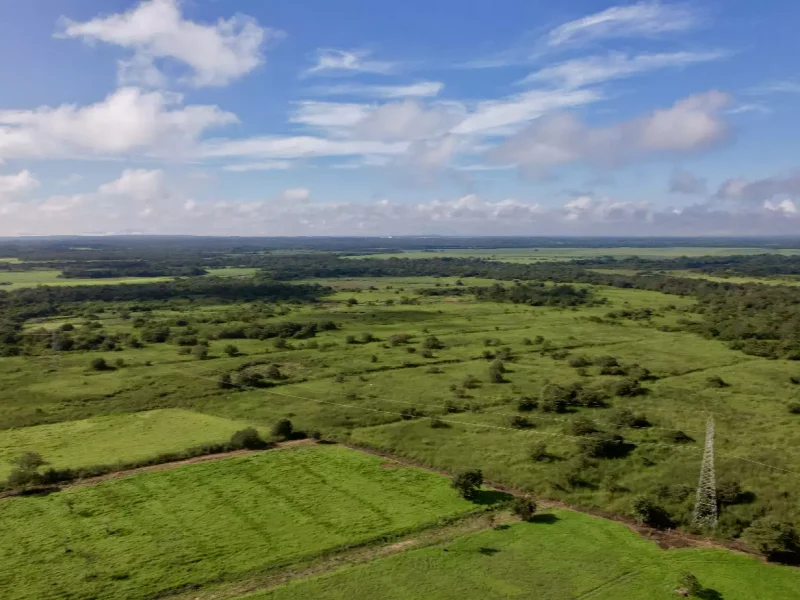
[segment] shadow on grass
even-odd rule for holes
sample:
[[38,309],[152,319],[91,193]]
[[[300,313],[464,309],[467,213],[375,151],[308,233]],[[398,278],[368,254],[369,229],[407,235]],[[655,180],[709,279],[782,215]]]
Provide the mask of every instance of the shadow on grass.
[[489,547],[480,547],[477,551],[483,555],[490,556],[491,556],[499,552],[499,550],[495,548]]
[[713,589],[709,588],[704,588],[696,594],[696,597],[702,600],[724,600],[722,595],[717,591]]
[[493,490],[479,490],[472,500],[473,503],[485,506],[498,504],[510,501],[514,497],[509,494],[504,492]]
[[528,522],[538,524],[545,524],[549,525],[554,524],[560,520],[556,515],[547,513],[539,514],[533,516]]

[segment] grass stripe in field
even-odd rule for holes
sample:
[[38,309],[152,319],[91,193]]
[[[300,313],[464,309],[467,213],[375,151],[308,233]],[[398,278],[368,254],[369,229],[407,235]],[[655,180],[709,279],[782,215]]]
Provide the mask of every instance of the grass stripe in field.
[[[46,600],[52,598],[78,598],[129,599],[150,598],[181,586],[201,585],[220,578],[234,579],[269,567],[302,559],[340,546],[363,543],[377,537],[409,530],[476,510],[476,505],[457,497],[446,478],[423,470],[396,466],[386,468],[384,459],[339,447],[322,445],[301,447],[193,465],[105,482],[92,487],[76,487],[45,497],[25,497],[0,500],[0,585],[4,600]],[[487,502],[497,495],[487,492]]]
[[0,481],[7,477],[12,467],[8,461],[26,451],[37,451],[55,468],[75,468],[134,461],[150,458],[162,453],[180,451],[199,444],[227,441],[235,431],[248,427],[248,423],[181,409],[162,409],[135,413],[101,416],[83,420],[0,431]]
[[428,598],[462,600],[501,598],[556,600],[575,598],[598,600],[668,600],[676,598],[675,590],[682,572],[690,571],[698,577],[702,585],[716,591],[726,600],[751,600],[755,599],[800,600],[800,570],[765,564],[755,558],[722,550],[693,548],[665,551],[618,523],[570,511],[554,510],[533,523],[518,523],[505,528],[464,535],[444,544],[403,552],[362,565],[344,568],[318,577],[298,581],[267,591],[245,596],[240,600],[349,600],[353,598],[380,598],[384,600],[416,600]]

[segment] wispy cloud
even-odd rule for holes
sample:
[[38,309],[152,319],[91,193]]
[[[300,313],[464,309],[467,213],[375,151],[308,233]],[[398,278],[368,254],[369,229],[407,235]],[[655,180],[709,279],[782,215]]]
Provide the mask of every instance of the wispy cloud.
[[354,96],[385,99],[436,97],[444,87],[443,82],[433,81],[421,81],[405,85],[378,85],[344,84],[329,86],[321,86],[313,88],[310,91],[318,95],[337,96]]
[[644,37],[688,30],[698,25],[700,21],[700,15],[687,4],[666,4],[654,1],[621,6],[615,6],[600,12],[567,22],[551,30],[546,37],[545,42],[547,46],[552,48],[573,44],[580,44],[609,38]]
[[682,52],[630,55],[619,52],[613,52],[605,55],[574,59],[543,68],[525,77],[520,83],[546,83],[566,88],[575,88],[621,78],[649,71],[667,68],[679,68],[698,63],[717,60],[730,55],[726,51],[719,50],[703,52]]
[[758,85],[744,90],[745,94],[757,96],[763,96],[777,94],[800,94],[800,82],[791,80],[777,80]]
[[284,160],[268,160],[268,161],[231,164],[224,166],[223,170],[231,172],[269,171],[276,170],[289,170],[293,165],[292,161]]
[[306,77],[311,76],[352,75],[360,73],[389,74],[395,73],[399,67],[399,63],[386,61],[370,60],[371,51],[365,50],[319,49],[317,52],[316,63],[301,74]]

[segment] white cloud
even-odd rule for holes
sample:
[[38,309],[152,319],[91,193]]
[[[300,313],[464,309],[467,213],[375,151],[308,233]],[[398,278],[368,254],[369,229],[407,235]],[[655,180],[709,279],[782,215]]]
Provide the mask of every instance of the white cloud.
[[800,82],[792,80],[777,80],[754,86],[745,90],[746,94],[759,96],[777,94],[800,94]]
[[607,55],[573,59],[541,69],[525,77],[520,83],[548,83],[564,88],[575,88],[607,81],[649,71],[666,68],[679,68],[692,64],[720,59],[727,55],[721,51],[712,51],[708,52],[681,52],[635,55],[631,56],[620,52],[612,52]]
[[565,23],[551,30],[546,38],[546,46],[555,47],[590,42],[603,39],[648,36],[652,36],[691,29],[699,23],[699,17],[689,4],[666,4],[656,1],[647,1],[629,5],[615,6],[594,14]]
[[168,187],[165,173],[159,169],[152,170],[140,169],[126,169],[118,179],[98,187],[98,193],[109,196],[115,196],[145,201],[157,197],[162,197],[168,194]]
[[415,100],[405,100],[407,101],[383,104],[355,123],[354,131],[357,136],[363,139],[388,141],[397,140],[415,140],[435,138],[448,132],[465,119],[465,112],[452,105],[427,107]]
[[258,137],[228,140],[211,140],[201,145],[200,155],[206,158],[244,156],[271,159],[289,159],[330,156],[381,155],[394,155],[403,153],[408,147],[408,143],[400,142],[390,143],[356,140],[334,140],[311,136],[291,136],[287,137]]
[[399,98],[416,98],[434,97],[438,95],[444,87],[443,82],[429,81],[421,81],[412,84],[404,85],[371,85],[345,84],[312,88],[313,92],[320,95],[337,96],[357,96],[388,99]]
[[143,2],[128,12],[95,18],[86,22],[76,22],[65,18],[60,36],[83,39],[88,42],[98,41],[134,50],[133,58],[120,64],[123,80],[160,85],[164,82],[154,61],[168,59],[188,66],[192,72],[191,82],[198,86],[215,86],[224,85],[250,72],[263,62],[262,47],[265,41],[273,41],[282,38],[282,32],[261,27],[253,18],[239,15],[210,24],[202,24],[184,19],[181,13],[179,0],[151,0]]
[[310,199],[310,191],[306,188],[292,188],[282,191],[281,197],[284,201],[292,203],[307,203]]
[[596,90],[556,90],[550,91],[534,90],[499,100],[491,100],[480,102],[475,109],[457,126],[453,128],[452,133],[461,134],[503,135],[517,131],[523,126],[550,111],[579,106],[600,100],[603,96]]
[[752,181],[736,178],[729,179],[722,183],[715,195],[719,199],[733,201],[745,204],[756,205],[762,205],[779,206],[782,200],[791,199],[800,200],[800,175],[795,174],[787,177],[773,177]]
[[23,194],[31,191],[39,187],[39,181],[26,169],[15,174],[7,175],[0,174],[0,196],[15,194]]
[[670,178],[669,185],[669,192],[673,193],[689,195],[705,195],[707,187],[707,179],[699,177],[685,170],[674,170]]
[[292,161],[284,160],[266,160],[268,161],[246,163],[230,164],[223,167],[223,170],[231,172],[267,171],[276,170],[287,170],[292,168]]
[[307,101],[301,101],[296,104],[295,110],[289,118],[289,122],[298,124],[336,136],[348,136],[354,126],[365,119],[375,108],[365,104]]
[[659,208],[647,202],[586,194],[573,197],[561,204],[514,198],[492,200],[473,195],[416,202],[402,202],[386,198],[376,202],[308,202],[308,190],[300,188],[286,190],[276,198],[251,201],[200,201],[190,197],[174,185],[146,185],[142,183],[158,177],[146,172],[129,173],[91,193],[49,197],[37,201],[0,203],[0,235],[39,234],[74,234],[95,232],[173,234],[250,235],[360,235],[432,234],[483,235],[759,235],[796,233],[800,220],[796,201],[787,198],[738,207],[734,210],[718,210],[711,204],[697,204],[681,209]]
[[73,158],[87,156],[111,156],[137,152],[166,157],[175,157],[188,152],[207,129],[237,122],[236,116],[212,105],[195,105],[181,106],[181,95],[155,91],[146,93],[136,88],[121,88],[100,102],[88,106],[62,105],[56,108],[42,107],[32,110],[0,111],[0,157],[13,158]]
[[671,108],[654,110],[650,115],[602,128],[590,128],[570,114],[558,114],[535,121],[527,130],[508,140],[494,152],[494,157],[501,162],[515,162],[534,175],[543,175],[549,167],[580,161],[609,165],[640,158],[659,152],[683,153],[705,149],[725,140],[730,132],[729,124],[719,115],[731,99],[721,92],[712,91],[677,101]]
[[316,64],[303,72],[303,76],[334,75],[352,75],[360,73],[390,74],[396,71],[399,67],[398,63],[384,61],[370,60],[371,51],[362,50],[352,50],[348,51],[335,49],[321,49],[317,51]]

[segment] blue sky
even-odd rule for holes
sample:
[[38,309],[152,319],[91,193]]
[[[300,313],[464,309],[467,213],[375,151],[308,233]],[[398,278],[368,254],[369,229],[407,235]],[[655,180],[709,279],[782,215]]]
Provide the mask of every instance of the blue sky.
[[752,235],[800,233],[800,175],[798,160],[800,77],[796,64],[800,7],[795,2],[570,2],[413,0],[402,3],[316,0],[41,0],[0,5],[0,234],[179,233],[234,235],[384,235],[401,234]]

